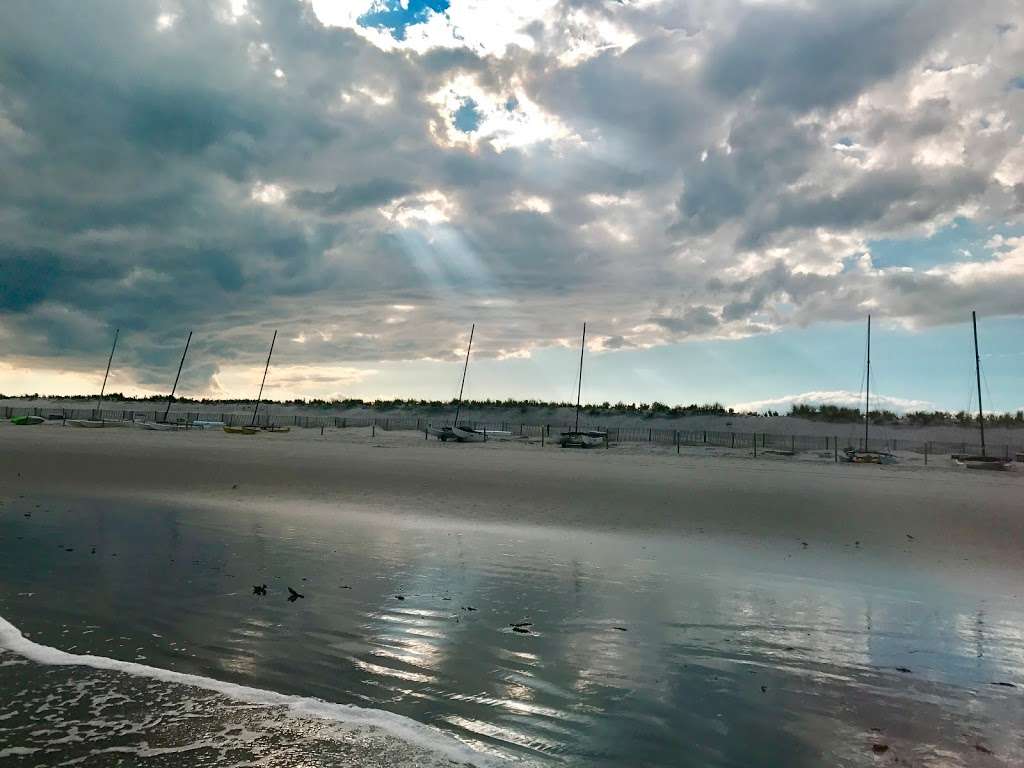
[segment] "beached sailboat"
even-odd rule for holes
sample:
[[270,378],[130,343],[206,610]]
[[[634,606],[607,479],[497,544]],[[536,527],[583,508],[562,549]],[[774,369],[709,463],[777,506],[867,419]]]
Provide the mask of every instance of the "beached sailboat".
[[459,423],[464,388],[475,330],[475,322],[471,327],[471,331],[467,348],[455,415],[452,425],[444,425],[440,426],[428,425],[427,432],[444,442],[451,440],[459,442],[485,442],[490,439],[510,439],[514,436],[510,431],[482,429]]
[[131,426],[129,422],[119,421],[107,421],[102,418],[102,403],[114,353],[118,342],[119,334],[119,329],[116,329],[112,347],[109,357],[103,382],[97,404],[96,410],[99,416],[99,419],[69,419],[66,423],[74,427],[87,428],[102,428]]
[[586,334],[586,325],[584,321],[583,328],[578,378],[578,387],[574,430],[561,433],[559,440],[561,446],[571,448],[583,448],[606,447],[608,443],[608,436],[606,431],[590,430],[579,430],[579,419],[581,403],[582,377]]
[[[275,329],[272,339],[258,396],[253,412],[251,421],[248,426],[255,430],[263,429],[256,424],[258,411],[262,398],[262,393],[264,389],[274,348],[276,341],[277,330]],[[236,432],[240,434],[252,434],[249,432]],[[227,426],[224,431],[229,431]],[[268,415],[269,413],[269,405],[268,407]]]
[[181,424],[168,422],[169,412],[176,390],[190,343],[192,335],[192,331],[190,330],[187,338],[186,343],[168,401],[161,421],[145,422],[137,422],[137,425],[147,430],[164,431],[173,431],[183,427]]
[[978,401],[978,421],[980,433],[981,449],[981,455],[955,454],[951,457],[957,465],[970,469],[1006,470],[1010,467],[1010,459],[987,455],[985,437],[980,368],[980,359],[977,333],[976,312],[972,311],[972,324],[975,360],[975,367]]
[[468,343],[454,421],[452,425],[428,426],[428,432],[444,442],[451,440],[462,442],[484,442],[486,438],[483,433],[478,434],[475,430],[469,427],[459,425],[458,421],[461,410],[461,404],[475,330],[475,322],[471,327],[471,331]]
[[848,462],[863,464],[884,464],[895,463],[896,459],[892,454],[886,451],[870,451],[869,446],[870,412],[871,349],[871,317],[869,313],[867,320],[867,346],[865,390],[864,439],[863,449],[857,449],[851,446],[843,451]]

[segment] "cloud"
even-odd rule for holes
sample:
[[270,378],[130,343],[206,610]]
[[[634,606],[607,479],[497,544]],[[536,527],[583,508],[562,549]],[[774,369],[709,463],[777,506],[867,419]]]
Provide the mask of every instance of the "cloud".
[[298,208],[317,212],[326,215],[339,215],[367,208],[385,205],[398,198],[406,196],[414,191],[410,184],[396,179],[377,178],[354,184],[338,185],[330,192],[320,192],[309,190],[298,190],[288,195],[288,201]]
[[[200,393],[262,357],[272,330],[281,330],[280,364],[357,369],[392,360],[453,360],[469,322],[479,322],[478,353],[495,358],[557,343],[588,317],[605,349],[642,348],[689,338],[726,339],[863,316],[866,307],[908,328],[962,321],[970,307],[1018,317],[1024,281],[1019,253],[1024,201],[1024,91],[1016,87],[1024,39],[1012,0],[875,1],[839,7],[832,3],[593,2],[586,0],[310,3],[291,0],[180,2],[110,0],[84,14],[54,14],[38,2],[0,4],[0,352],[20,368],[93,371],[115,327],[123,330],[120,363],[135,382],[164,382],[189,328],[195,330],[188,386]],[[960,255],[907,267],[876,266],[870,253],[875,240],[928,243],[962,219],[984,234]]]
[[[813,391],[767,399],[734,404],[733,409],[742,412],[760,412],[769,410],[788,411],[791,406],[799,404],[812,405],[833,405],[863,409],[864,401],[863,394],[845,390],[834,390],[832,391]],[[918,410],[936,410],[935,404],[928,401],[902,398],[872,393],[871,404],[872,410],[885,409],[900,413]]]

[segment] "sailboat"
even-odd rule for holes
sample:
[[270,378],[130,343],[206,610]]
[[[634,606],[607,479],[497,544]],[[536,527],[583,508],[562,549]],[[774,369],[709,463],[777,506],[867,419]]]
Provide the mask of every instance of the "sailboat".
[[250,435],[257,434],[261,429],[256,423],[259,405],[262,399],[262,393],[264,389],[274,347],[276,340],[277,330],[275,330],[273,336],[257,400],[253,412],[251,421],[249,425],[237,426],[223,425],[223,432],[230,434]]
[[428,426],[428,432],[444,442],[451,440],[462,442],[484,442],[490,437],[511,437],[511,432],[497,432],[479,429],[459,424],[459,419],[465,383],[475,330],[475,322],[471,327],[471,332],[469,337],[455,415],[452,425],[434,426]]
[[575,418],[575,424],[572,431],[566,431],[561,433],[559,442],[562,447],[583,448],[590,448],[607,446],[608,435],[606,431],[590,430],[579,431],[579,419],[581,403],[582,378],[586,333],[586,324],[584,321],[583,328],[579,368],[577,398]]
[[855,463],[888,464],[895,463],[896,457],[886,451],[869,451],[870,407],[871,351],[871,317],[869,313],[867,320],[867,347],[865,389],[864,440],[863,449],[856,449],[852,446],[845,449],[844,453],[848,462]]
[[112,347],[109,357],[103,382],[97,404],[98,419],[70,419],[66,422],[74,427],[91,428],[96,428],[130,426],[130,422],[116,420],[112,421],[107,421],[102,418],[102,403],[114,353],[116,349],[119,336],[119,329],[116,329]]
[[485,442],[489,439],[509,439],[513,437],[511,431],[481,429],[459,424],[459,419],[464,388],[475,330],[475,323],[472,325],[465,358],[464,367],[457,403],[455,416],[452,425],[434,426],[428,426],[427,431],[442,441],[454,440],[460,442]]
[[138,422],[139,426],[147,430],[170,431],[176,430],[180,428],[180,424],[168,422],[169,411],[174,399],[175,394],[189,346],[192,335],[192,331],[190,330],[187,338],[186,343],[172,388],[163,417],[160,421],[146,422]]
[[981,455],[955,454],[951,457],[957,465],[970,469],[981,469],[1004,470],[1009,468],[1010,464],[1008,459],[987,455],[986,449],[980,371],[980,359],[977,333],[976,312],[972,310],[972,321],[978,401],[978,417],[981,445]]

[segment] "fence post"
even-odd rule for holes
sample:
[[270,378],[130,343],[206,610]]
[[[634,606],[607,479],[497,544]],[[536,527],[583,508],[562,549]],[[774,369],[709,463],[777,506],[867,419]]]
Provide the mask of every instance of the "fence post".
[[837,437],[833,437],[834,459],[835,463],[838,463],[838,442]]
[[374,418],[374,422],[371,426],[372,430],[371,435],[373,437],[375,437],[375,431],[376,421]]
[[928,463],[928,442],[926,441],[924,445],[924,464],[927,465]]
[[795,454],[795,435],[791,435],[791,453]]
[[756,432],[752,434],[753,451],[753,455],[756,459],[757,455],[757,447]]
[[735,448],[735,432],[731,432],[731,448]]
[[678,430],[674,430],[674,439],[677,450],[677,455],[680,455],[680,439]]
[[707,442],[707,430],[703,431],[703,443],[706,444]]
[[545,443],[545,431],[542,429],[540,434],[541,438],[541,444],[542,448],[544,447]]

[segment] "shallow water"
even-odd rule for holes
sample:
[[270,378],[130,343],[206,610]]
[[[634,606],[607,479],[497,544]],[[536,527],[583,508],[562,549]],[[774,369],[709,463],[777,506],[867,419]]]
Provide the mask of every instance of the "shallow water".
[[[1012,765],[1024,762],[1024,607],[1015,595],[992,593],[989,586],[902,567],[845,541],[832,547],[712,537],[701,533],[649,536],[465,523],[327,507],[263,508],[21,498],[0,506],[0,614],[40,644],[281,692],[383,710],[435,726],[487,757],[597,765],[790,766],[867,765],[899,759],[918,765]],[[344,764],[341,754],[372,756],[383,764],[423,762],[377,734],[328,734],[294,764]],[[232,742],[232,705],[221,701],[225,711],[202,726],[230,744],[175,752],[175,765],[200,765],[259,759],[256,746]],[[0,685],[20,690],[65,691],[110,672],[58,673],[37,663],[0,665]],[[26,743],[27,704],[0,712],[0,748],[71,753],[51,735]],[[164,703],[194,702],[183,686],[123,682]],[[263,734],[275,746],[304,743],[294,734],[328,726],[290,723],[269,737],[249,720],[238,727]],[[183,737],[135,719],[131,739],[173,747]],[[155,765],[168,754],[134,752],[134,758]],[[36,765],[39,756],[9,752],[5,757]],[[264,724],[285,721],[270,708],[258,718]],[[267,597],[252,595],[252,585],[264,583]],[[288,602],[288,585],[306,597]]]

